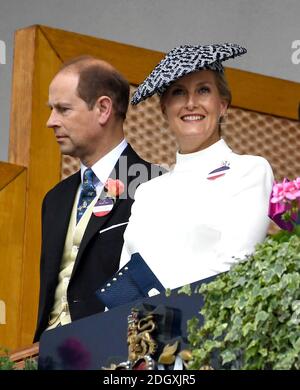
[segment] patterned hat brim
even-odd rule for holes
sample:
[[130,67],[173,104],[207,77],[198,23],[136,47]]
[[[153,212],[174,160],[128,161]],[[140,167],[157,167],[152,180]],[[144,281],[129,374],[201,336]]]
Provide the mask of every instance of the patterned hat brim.
[[219,72],[224,72],[222,62],[241,55],[247,52],[245,48],[239,45],[230,43],[223,44],[216,44],[201,46],[184,45],[175,48],[168,53],[153,70],[147,78],[139,85],[131,100],[131,104],[135,105],[157,93],[161,96],[173,82],[184,76],[197,71],[207,69],[213,70]]

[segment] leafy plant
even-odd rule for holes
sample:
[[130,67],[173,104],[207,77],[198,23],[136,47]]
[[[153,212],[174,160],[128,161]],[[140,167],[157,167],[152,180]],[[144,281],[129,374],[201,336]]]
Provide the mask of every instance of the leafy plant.
[[246,260],[236,265],[229,272],[219,275],[212,283],[201,285],[199,292],[204,295],[205,303],[201,312],[205,319],[204,325],[200,328],[198,320],[194,318],[188,322],[188,334],[192,352],[191,369],[199,369],[205,366],[227,369],[300,369],[300,237],[295,234],[281,234],[276,237],[267,238],[264,243],[260,244],[253,255]]
[[[17,368],[16,363],[11,360],[7,349],[4,349],[4,354],[0,354],[0,370],[16,370]],[[37,370],[37,364],[36,360],[32,358],[27,358],[29,359],[25,359],[24,366],[23,370]],[[1,353],[1,348],[0,351]]]
[[38,369],[37,360],[33,358],[27,358],[29,359],[25,359],[24,367],[23,370],[36,370]]
[[14,362],[10,360],[7,350],[4,350],[4,355],[0,355],[0,370],[11,370],[15,369],[15,364]]

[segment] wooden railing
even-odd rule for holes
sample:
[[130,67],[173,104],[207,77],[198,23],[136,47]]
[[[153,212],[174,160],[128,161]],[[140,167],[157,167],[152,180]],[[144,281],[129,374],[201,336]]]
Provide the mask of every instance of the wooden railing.
[[39,352],[39,343],[36,343],[26,348],[20,349],[15,351],[9,355],[11,362],[12,360],[15,364],[15,369],[19,370],[24,369],[25,363],[26,360],[31,359],[37,360]]

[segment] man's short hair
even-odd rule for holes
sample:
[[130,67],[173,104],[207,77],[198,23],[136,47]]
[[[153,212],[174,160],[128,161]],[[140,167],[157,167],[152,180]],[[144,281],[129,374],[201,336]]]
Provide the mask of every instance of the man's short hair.
[[97,100],[101,96],[109,96],[112,100],[114,110],[116,116],[125,119],[128,108],[129,100],[129,83],[114,67],[104,61],[95,58],[91,56],[82,56],[73,59],[64,64],[60,70],[60,72],[70,70],[75,72],[79,75],[79,79],[77,87],[77,93],[80,98],[85,101],[89,109],[93,108]]

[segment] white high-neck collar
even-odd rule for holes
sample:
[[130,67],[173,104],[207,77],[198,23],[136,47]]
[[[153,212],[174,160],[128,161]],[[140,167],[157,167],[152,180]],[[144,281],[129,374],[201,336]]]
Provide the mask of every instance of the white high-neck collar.
[[178,152],[176,154],[176,164],[174,168],[175,171],[181,170],[191,166],[191,165],[196,164],[198,167],[200,162],[201,165],[201,161],[205,161],[206,164],[210,160],[214,160],[225,152],[231,152],[231,150],[223,139],[221,139],[215,143],[207,148],[204,149],[197,152],[192,153],[182,154]]

